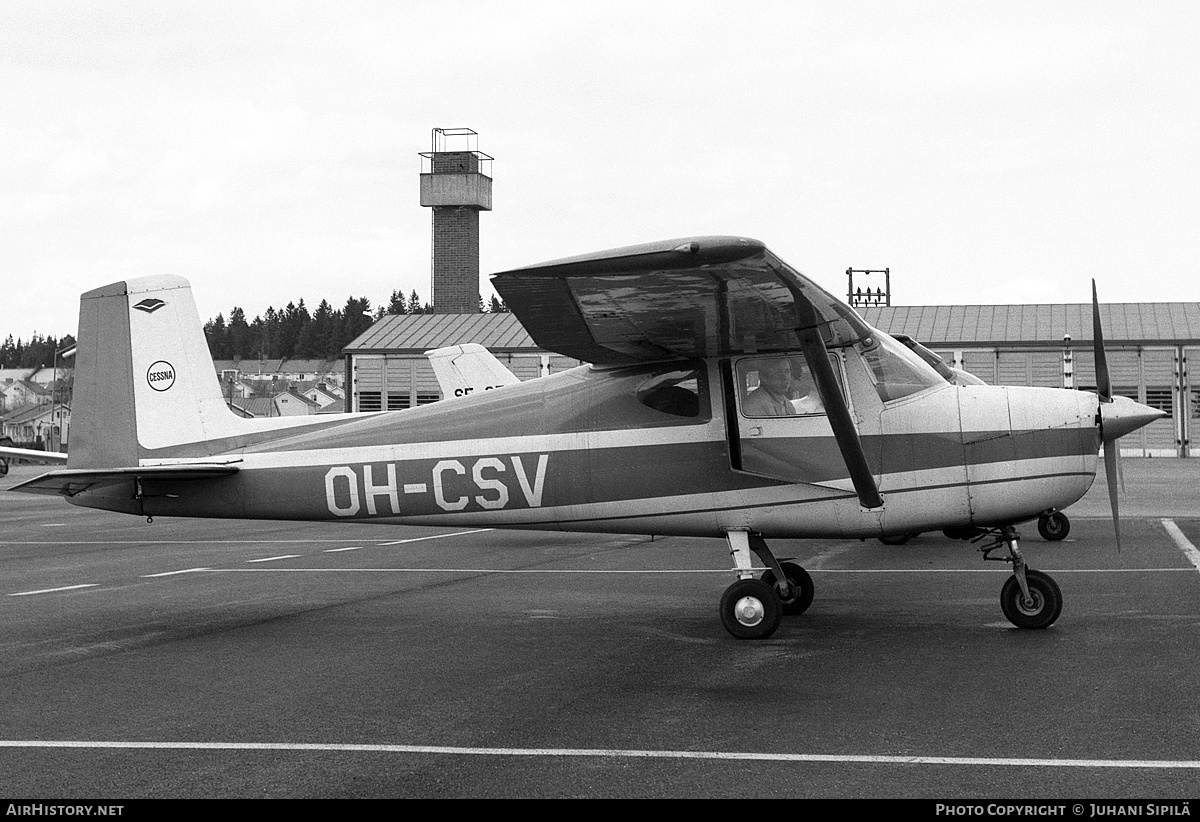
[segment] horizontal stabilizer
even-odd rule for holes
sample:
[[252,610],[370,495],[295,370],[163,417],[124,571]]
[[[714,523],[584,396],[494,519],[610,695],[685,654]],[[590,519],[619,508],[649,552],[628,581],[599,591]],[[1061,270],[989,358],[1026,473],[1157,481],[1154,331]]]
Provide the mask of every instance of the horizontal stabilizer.
[[231,475],[239,470],[234,464],[204,464],[143,466],[102,470],[80,469],[65,469],[52,471],[17,485],[8,490],[26,493],[56,495],[71,497],[89,489],[122,483],[138,479],[175,480],[199,480]]
[[69,454],[62,452],[55,452],[9,447],[0,447],[0,458],[7,459],[21,459],[38,462],[66,463]]

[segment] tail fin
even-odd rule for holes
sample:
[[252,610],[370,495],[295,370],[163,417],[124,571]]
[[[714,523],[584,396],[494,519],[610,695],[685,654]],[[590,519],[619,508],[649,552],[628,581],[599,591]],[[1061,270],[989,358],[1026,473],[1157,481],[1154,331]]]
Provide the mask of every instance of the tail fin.
[[521,381],[481,345],[472,343],[425,351],[438,380],[443,396],[448,399],[517,383]]
[[160,275],[116,283],[82,294],[73,395],[73,421],[68,464],[72,468],[107,468],[139,465],[139,458],[158,456],[206,456],[212,453],[206,441],[236,435],[245,429],[225,405],[191,292],[190,284],[180,276]]

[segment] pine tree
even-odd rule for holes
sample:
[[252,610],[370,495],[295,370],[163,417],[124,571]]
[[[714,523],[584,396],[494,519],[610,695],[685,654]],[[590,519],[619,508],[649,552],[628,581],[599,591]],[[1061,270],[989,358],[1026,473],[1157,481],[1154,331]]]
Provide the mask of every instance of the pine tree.
[[420,299],[415,289],[414,289],[411,294],[408,301],[407,312],[409,314],[421,314],[425,312]]
[[386,311],[387,315],[403,315],[407,313],[407,302],[402,292],[396,290],[392,291]]

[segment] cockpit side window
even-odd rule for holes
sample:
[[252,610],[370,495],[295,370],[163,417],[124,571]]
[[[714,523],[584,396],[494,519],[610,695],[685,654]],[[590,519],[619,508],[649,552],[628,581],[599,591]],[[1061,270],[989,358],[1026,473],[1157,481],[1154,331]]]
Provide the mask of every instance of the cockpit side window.
[[691,367],[671,370],[653,375],[639,386],[637,393],[638,400],[647,407],[663,414],[688,419],[701,418],[703,409],[704,420],[709,418],[705,376],[702,368]]
[[[826,413],[813,376],[803,356],[772,357],[757,357],[741,359],[736,364],[740,403],[743,416],[753,418],[817,415]],[[840,383],[840,370],[836,356],[830,355],[830,361]]]

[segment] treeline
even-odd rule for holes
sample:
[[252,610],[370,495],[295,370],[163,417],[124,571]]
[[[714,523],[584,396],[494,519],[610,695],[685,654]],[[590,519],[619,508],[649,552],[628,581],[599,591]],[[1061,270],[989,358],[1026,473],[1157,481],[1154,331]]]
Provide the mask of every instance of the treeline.
[[[53,367],[55,359],[55,352],[74,344],[76,339],[71,335],[66,335],[60,339],[40,335],[35,333],[27,344],[20,339],[14,340],[11,333],[0,347],[0,368],[22,368]],[[59,365],[64,365],[60,360]]]
[[[342,308],[335,309],[324,299],[311,314],[302,299],[297,303],[289,302],[284,309],[268,308],[265,313],[247,322],[243,309],[234,306],[227,320],[221,313],[204,324],[204,331],[213,360],[298,358],[305,359],[332,359],[340,357],[342,349],[385,315],[419,314],[431,312],[430,304],[423,303],[415,290],[406,298],[400,291],[393,291],[386,307],[382,306],[372,311],[368,298],[350,297]],[[480,311],[507,312],[506,306],[494,296],[487,307],[481,302]]]

